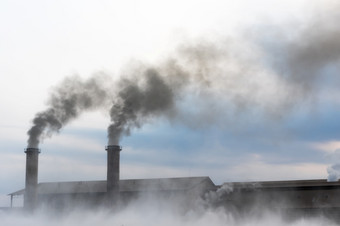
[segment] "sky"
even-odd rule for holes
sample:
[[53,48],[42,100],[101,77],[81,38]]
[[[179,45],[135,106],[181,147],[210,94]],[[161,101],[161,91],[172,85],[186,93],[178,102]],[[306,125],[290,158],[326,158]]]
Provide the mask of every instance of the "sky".
[[[85,0],[33,1],[2,0],[0,7],[0,206],[9,204],[6,194],[24,188],[25,158],[24,150],[27,146],[28,131],[36,114],[51,107],[51,98],[59,87],[66,86],[65,78],[77,78],[82,81],[88,81],[98,74],[108,76],[102,85],[111,96],[105,104],[80,112],[79,116],[67,121],[59,131],[53,131],[40,141],[39,172],[39,182],[62,181],[100,180],[106,179],[106,156],[105,147],[108,143],[107,128],[111,124],[110,109],[127,85],[134,82],[144,88],[146,68],[153,68],[171,89],[171,107],[149,113],[138,113],[138,120],[122,133],[119,143],[123,148],[121,155],[121,179],[175,177],[208,176],[217,184],[234,181],[294,180],[301,179],[326,179],[330,174],[337,179],[340,160],[340,123],[337,119],[340,112],[339,72],[340,60],[340,30],[337,25],[340,4],[331,0],[240,0],[158,1],[154,0],[94,1]],[[183,69],[182,78],[175,75]],[[176,61],[176,67],[168,63]]]

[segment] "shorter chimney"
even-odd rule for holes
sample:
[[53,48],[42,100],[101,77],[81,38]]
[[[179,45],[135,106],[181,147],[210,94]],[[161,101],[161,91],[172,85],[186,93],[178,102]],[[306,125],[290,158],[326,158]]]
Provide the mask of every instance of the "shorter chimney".
[[26,158],[26,174],[25,185],[24,204],[24,208],[28,210],[33,210],[35,209],[37,205],[37,201],[38,173],[38,156],[40,152],[41,151],[37,148],[27,148],[26,150],[25,148]]
[[107,155],[107,192],[108,198],[110,203],[114,203],[117,199],[119,192],[119,182],[120,178],[119,174],[120,170],[120,151],[122,150],[120,146],[116,145],[110,145],[106,147]]

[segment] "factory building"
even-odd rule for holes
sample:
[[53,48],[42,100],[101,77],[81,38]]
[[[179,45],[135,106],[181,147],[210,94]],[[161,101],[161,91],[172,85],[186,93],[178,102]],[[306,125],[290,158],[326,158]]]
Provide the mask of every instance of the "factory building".
[[[216,188],[214,184],[209,177],[190,177],[186,178],[171,178],[149,179],[142,179],[120,180],[119,183],[119,198],[117,201],[121,205],[125,205],[136,199],[145,197],[152,198],[173,198],[177,197],[184,198],[184,197],[194,199],[204,195],[208,191],[214,191]],[[87,181],[61,182],[39,183],[37,187],[38,195],[37,203],[40,205],[47,204],[54,208],[60,209],[77,206],[78,205],[84,206],[88,205],[92,207],[95,206],[99,206],[107,204],[108,197],[112,197],[111,195],[107,196],[107,181]],[[25,195],[25,189],[17,191],[8,195],[14,196]]]
[[103,181],[86,181],[37,183],[38,173],[38,156],[41,150],[34,148],[27,148],[25,152],[26,154],[26,188],[18,191],[10,193],[11,201],[11,206],[13,206],[13,198],[17,196],[24,196],[24,208],[28,210],[33,210],[37,207],[43,205],[59,209],[80,205],[90,204],[91,206],[98,205],[125,205],[131,201],[144,196],[162,198],[170,197],[183,199],[185,197],[194,200],[202,197],[206,192],[216,190],[216,186],[209,177],[166,178],[154,179],[144,179],[120,180],[120,153],[122,148],[117,145],[106,146],[107,156],[107,180]]
[[126,205],[132,201],[142,197],[147,197],[157,199],[167,198],[181,200],[186,206],[195,205],[197,200],[202,200],[208,205],[222,207],[229,211],[246,212],[259,206],[274,210],[272,209],[284,210],[293,213],[301,212],[314,214],[316,212],[331,213],[339,216],[340,210],[340,182],[328,182],[324,180],[271,181],[263,182],[237,182],[225,183],[221,185],[215,185],[209,177],[160,178],[158,179],[141,179],[121,180],[119,176],[121,146],[113,145],[105,148],[107,152],[107,180],[95,181],[58,182],[40,183],[37,182],[38,170],[38,156],[41,150],[33,148],[26,149],[26,188],[18,191],[10,193],[11,200],[16,196],[20,196],[24,195],[24,208],[28,210],[33,210],[38,206],[42,205],[61,210],[69,207],[84,206],[105,206],[114,207]]

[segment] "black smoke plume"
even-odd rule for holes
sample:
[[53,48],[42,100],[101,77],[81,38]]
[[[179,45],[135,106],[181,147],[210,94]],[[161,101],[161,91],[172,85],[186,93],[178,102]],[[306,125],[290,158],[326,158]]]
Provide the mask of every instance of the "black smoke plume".
[[87,80],[83,80],[77,76],[68,77],[63,80],[61,84],[54,88],[48,101],[48,108],[44,111],[37,113],[33,121],[33,125],[28,132],[29,137],[28,142],[28,147],[38,148],[40,140],[59,131],[61,128],[72,120],[76,118],[84,111],[97,109],[98,107],[103,106],[109,95],[106,85],[111,81],[109,77],[102,74],[98,74]]
[[174,95],[173,90],[156,69],[147,69],[139,76],[134,76],[130,79],[124,79],[118,83],[121,89],[110,111],[110,115],[112,123],[109,127],[108,130],[109,145],[118,145],[120,137],[123,134],[129,135],[131,127],[140,127],[148,118],[158,116],[171,109],[174,105]]
[[[248,36],[226,37],[217,38],[213,41],[205,41],[201,40],[190,43],[185,43],[161,62],[149,67],[144,65],[135,69],[129,69],[128,75],[121,76],[120,80],[113,85],[102,78],[94,77],[84,81],[77,77],[68,78],[54,90],[48,103],[49,107],[44,111],[37,114],[33,121],[33,127],[28,131],[29,136],[28,147],[37,147],[41,138],[58,131],[71,120],[75,118],[82,112],[108,106],[111,107],[109,112],[111,123],[108,128],[108,144],[118,144],[123,135],[128,135],[133,128],[139,127],[150,120],[161,116],[187,124],[196,126],[216,123],[220,118],[232,118],[228,121],[234,123],[235,116],[242,117],[242,112],[253,113],[262,113],[280,118],[300,103],[313,96],[317,96],[318,91],[325,87],[324,81],[331,79],[332,84],[340,83],[340,78],[338,74],[331,76],[325,72],[329,67],[339,69],[340,63],[340,28],[337,24],[340,18],[340,10],[321,9],[317,12],[318,16],[313,16],[301,26],[297,26],[291,36],[277,27],[271,26],[272,30],[257,30]],[[339,4],[335,4],[333,8],[340,9]]]

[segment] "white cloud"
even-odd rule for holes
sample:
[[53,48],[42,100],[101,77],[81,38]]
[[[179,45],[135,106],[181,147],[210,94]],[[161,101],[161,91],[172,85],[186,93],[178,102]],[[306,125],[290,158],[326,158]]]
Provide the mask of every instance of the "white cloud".
[[315,142],[310,144],[312,147],[318,150],[328,153],[332,153],[336,151],[338,149],[340,149],[340,141],[336,140],[331,140],[333,141],[319,142]]

